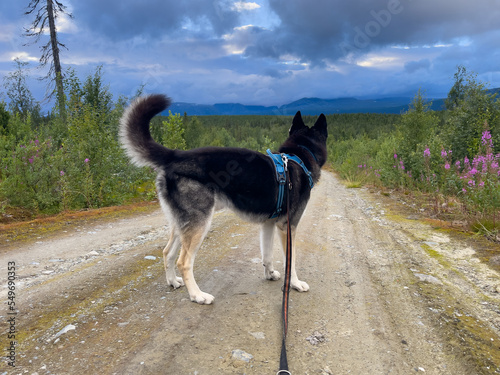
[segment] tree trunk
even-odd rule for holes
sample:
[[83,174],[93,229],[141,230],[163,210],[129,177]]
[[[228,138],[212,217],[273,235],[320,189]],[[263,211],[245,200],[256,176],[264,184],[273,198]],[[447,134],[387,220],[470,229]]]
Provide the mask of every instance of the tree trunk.
[[57,99],[59,107],[60,115],[64,122],[66,118],[65,103],[65,98],[64,93],[62,71],[59,56],[59,48],[58,46],[56,29],[54,17],[53,5],[52,0],[47,0],[47,12],[49,23],[50,34],[50,38],[52,50],[54,69],[55,74],[56,90]]

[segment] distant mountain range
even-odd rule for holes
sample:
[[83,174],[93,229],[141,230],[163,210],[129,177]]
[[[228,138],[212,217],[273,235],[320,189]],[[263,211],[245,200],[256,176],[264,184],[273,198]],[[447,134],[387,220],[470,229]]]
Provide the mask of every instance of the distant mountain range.
[[[178,113],[182,114],[186,113],[190,116],[219,115],[293,115],[300,110],[303,115],[316,115],[320,113],[328,114],[345,113],[387,113],[398,114],[408,110],[409,105],[413,98],[405,97],[396,97],[392,98],[370,99],[342,98],[332,99],[310,98],[303,98],[285,105],[279,106],[267,106],[245,105],[238,103],[222,103],[210,105],[203,105],[190,103],[174,102],[169,109],[174,113]],[[432,103],[431,109],[436,110],[444,109],[444,99],[431,99]],[[500,93],[500,88],[488,90],[489,93]],[[168,110],[162,114],[168,115]]]

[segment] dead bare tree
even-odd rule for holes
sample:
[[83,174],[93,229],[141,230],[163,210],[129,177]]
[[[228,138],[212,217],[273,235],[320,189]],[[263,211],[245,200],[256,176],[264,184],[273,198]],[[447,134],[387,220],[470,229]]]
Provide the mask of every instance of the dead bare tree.
[[50,68],[46,78],[55,82],[57,100],[61,117],[65,119],[65,101],[62,70],[59,56],[60,52],[60,47],[67,49],[67,47],[58,40],[56,26],[55,22],[60,14],[65,14],[72,19],[73,15],[65,11],[67,7],[57,0],[31,0],[24,15],[29,15],[36,14],[35,18],[30,27],[25,29],[25,36],[36,38],[34,43],[38,42],[48,27],[50,37],[49,41],[41,47],[42,54],[40,58],[40,62],[41,66],[45,66],[50,63]]

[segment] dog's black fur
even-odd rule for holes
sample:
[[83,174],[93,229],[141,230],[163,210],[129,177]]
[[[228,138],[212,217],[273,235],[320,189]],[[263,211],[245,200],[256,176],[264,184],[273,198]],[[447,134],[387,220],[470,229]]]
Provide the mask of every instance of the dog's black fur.
[[[122,117],[121,126],[121,140],[130,157],[138,166],[152,166],[158,171],[157,188],[159,199],[172,224],[172,237],[164,252],[168,283],[176,288],[184,282],[172,273],[173,258],[177,255],[178,247],[182,247],[178,263],[192,300],[201,303],[212,303],[213,297],[200,291],[192,275],[192,264],[196,252],[209,226],[216,202],[222,202],[252,221],[263,223],[269,227],[269,218],[276,209],[278,189],[274,164],[268,156],[248,149],[207,147],[185,151],[169,149],[159,144],[152,139],[149,129],[150,119],[170,106],[170,99],[163,95],[153,95],[135,100]],[[326,118],[321,114],[312,128],[307,127],[302,120],[301,115],[298,111],[293,120],[288,139],[279,148],[280,153],[294,154],[302,160],[310,172],[315,183],[320,179],[320,170],[327,158],[326,146],[327,132]],[[290,161],[288,167],[292,190],[286,189],[286,194],[290,194],[290,209],[289,216],[292,227],[296,227],[304,211],[311,192],[308,177],[297,163]],[[284,228],[286,221],[286,209],[280,216],[272,221],[280,228]],[[274,279],[277,272],[263,260],[266,267],[266,277]],[[263,244],[263,256],[268,255],[265,250]]]

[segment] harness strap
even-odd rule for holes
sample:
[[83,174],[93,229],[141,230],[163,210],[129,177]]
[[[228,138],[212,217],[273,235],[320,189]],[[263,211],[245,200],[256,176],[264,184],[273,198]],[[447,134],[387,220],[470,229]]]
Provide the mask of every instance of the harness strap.
[[276,175],[278,183],[278,193],[277,206],[276,211],[269,218],[276,218],[281,214],[282,210],[284,195],[284,189],[286,181],[286,176],[285,167],[283,159],[282,154],[274,154],[268,149],[267,151],[268,155],[271,159],[275,165]]
[[316,162],[318,162],[318,160],[316,156],[314,154],[308,147],[301,145],[298,146],[305,150],[309,152],[312,157],[313,157]]
[[275,212],[269,218],[276,218],[281,214],[283,205],[285,185],[287,179],[286,174],[287,169],[286,166],[286,161],[291,160],[298,164],[304,171],[308,177],[309,181],[310,188],[313,188],[314,184],[311,173],[300,158],[296,156],[283,153],[279,154],[273,154],[268,148],[267,153],[275,165],[276,175],[278,183],[278,193],[277,206]]

